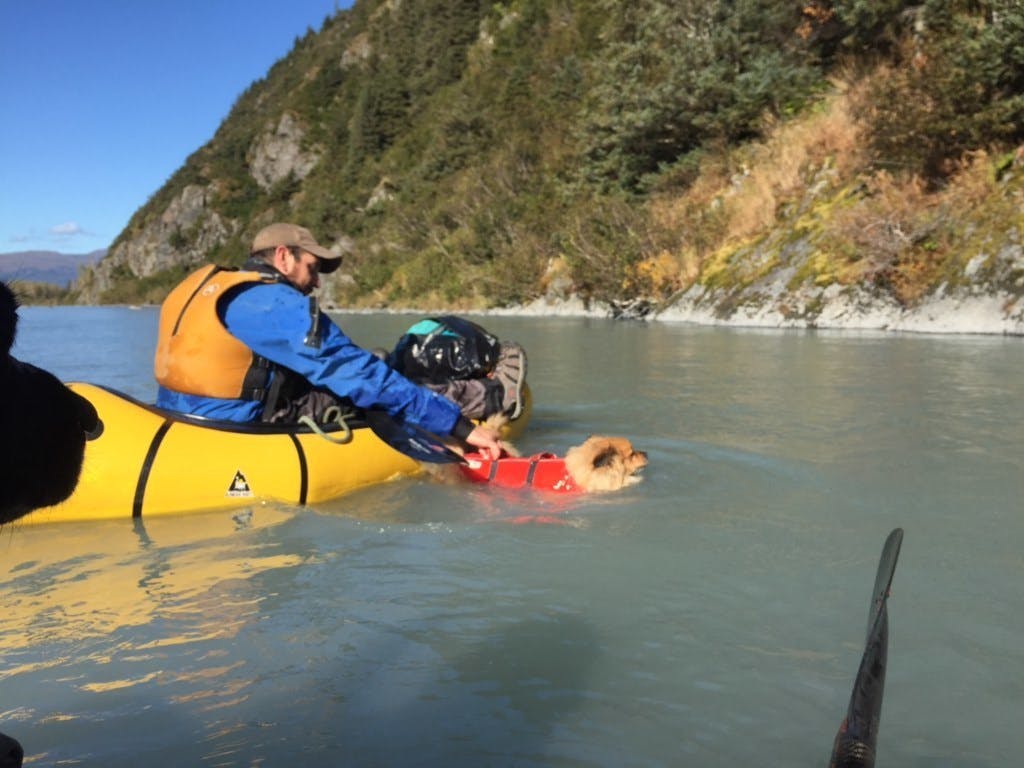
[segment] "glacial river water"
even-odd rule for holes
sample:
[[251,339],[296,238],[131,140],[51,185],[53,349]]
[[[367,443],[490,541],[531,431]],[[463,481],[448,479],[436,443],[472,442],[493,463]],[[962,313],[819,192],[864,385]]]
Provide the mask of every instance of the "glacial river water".
[[[880,768],[1000,768],[1019,764],[1024,748],[1024,345],[1021,339],[747,331],[586,319],[493,317],[481,322],[528,348],[535,411],[521,450],[560,452],[594,432],[628,436],[651,457],[644,483],[614,495],[569,497],[401,480],[310,509],[262,503],[242,511],[132,521],[7,527],[0,534],[0,729],[23,742],[30,766],[825,766],[861,655],[876,564],[886,535],[898,525],[906,534],[890,601],[889,665],[878,750]],[[153,308],[27,308],[16,353],[69,379],[97,382],[151,400],[151,356],[157,316]],[[341,315],[342,326],[364,346],[390,346],[415,316]],[[553,516],[555,524],[513,524],[521,514]]]

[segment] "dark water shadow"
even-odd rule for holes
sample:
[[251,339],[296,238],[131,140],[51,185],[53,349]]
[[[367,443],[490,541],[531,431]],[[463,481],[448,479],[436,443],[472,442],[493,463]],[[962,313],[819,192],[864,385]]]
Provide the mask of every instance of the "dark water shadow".
[[483,698],[495,697],[505,700],[504,706],[521,714],[526,722],[548,727],[581,706],[585,682],[600,652],[594,631],[588,622],[575,615],[560,614],[518,622],[508,627],[499,636],[483,641],[455,662],[454,667],[459,679],[466,684],[492,693],[482,693]]
[[[318,763],[370,766],[433,765],[456,766],[551,766],[560,727],[577,714],[584,704],[589,675],[601,651],[591,624],[575,615],[553,614],[517,621],[454,655],[444,654],[445,635],[434,636],[433,645],[445,658],[426,675],[428,681],[398,708],[373,706],[369,712],[360,702],[364,694],[353,692],[344,722],[337,723],[336,742],[313,757]],[[398,659],[403,649],[391,647],[391,657]]]

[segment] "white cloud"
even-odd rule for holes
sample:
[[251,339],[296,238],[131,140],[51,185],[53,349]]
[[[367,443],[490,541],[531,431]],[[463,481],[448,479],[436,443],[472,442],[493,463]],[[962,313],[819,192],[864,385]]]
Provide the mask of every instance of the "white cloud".
[[98,237],[96,233],[85,228],[73,221],[67,221],[43,230],[32,228],[26,231],[14,232],[1,237],[4,243],[18,249],[33,249],[44,250],[49,249],[66,250],[85,247]]
[[58,237],[67,238],[86,234],[85,230],[75,222],[67,222],[57,225],[51,228],[50,233]]

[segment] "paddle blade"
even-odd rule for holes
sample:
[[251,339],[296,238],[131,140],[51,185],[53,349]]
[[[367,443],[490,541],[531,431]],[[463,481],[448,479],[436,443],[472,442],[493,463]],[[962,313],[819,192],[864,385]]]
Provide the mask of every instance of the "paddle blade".
[[365,420],[377,437],[399,452],[418,461],[430,463],[462,463],[464,458],[446,446],[441,438],[417,426],[397,420],[381,410],[366,411]]
[[869,612],[867,627],[868,640],[889,595],[893,578],[903,538],[903,528],[896,528],[889,534],[883,547],[876,575]]
[[897,528],[892,531],[885,542],[876,575],[869,612],[868,630],[864,653],[855,679],[846,717],[836,734],[830,764],[830,768],[873,768],[887,664],[888,628],[887,602],[903,536],[903,529]]

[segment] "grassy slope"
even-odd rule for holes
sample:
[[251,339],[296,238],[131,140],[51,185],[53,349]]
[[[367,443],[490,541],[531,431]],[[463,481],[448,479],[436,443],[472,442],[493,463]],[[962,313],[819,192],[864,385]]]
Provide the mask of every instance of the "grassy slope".
[[1019,299],[1024,292],[1024,273],[1001,267],[1006,248],[1019,250],[1024,222],[1024,163],[1011,152],[992,156],[982,150],[968,155],[942,188],[929,191],[917,176],[898,179],[874,168],[865,150],[864,129],[852,115],[851,103],[862,97],[863,83],[855,89],[841,84],[813,110],[790,122],[775,126],[763,142],[748,144],[707,160],[696,182],[682,194],[662,196],[650,204],[651,219],[681,234],[679,246],[663,264],[656,257],[647,263],[661,296],[696,283],[757,301],[756,293],[745,291],[768,275],[784,278],[790,291],[804,286],[859,285],[908,307],[941,285],[1004,293]]

